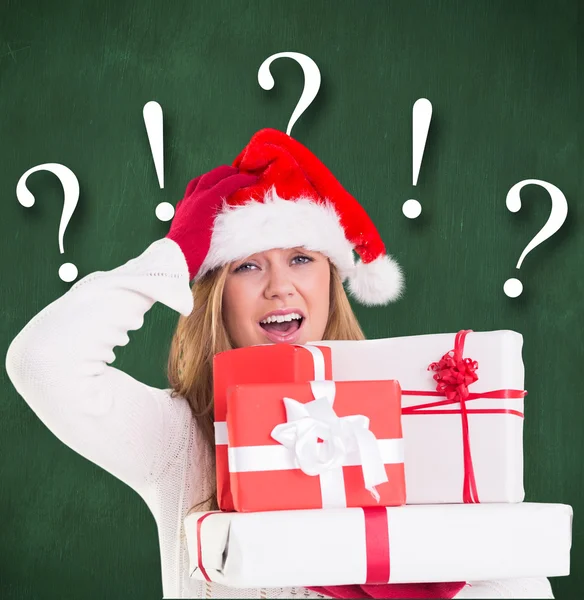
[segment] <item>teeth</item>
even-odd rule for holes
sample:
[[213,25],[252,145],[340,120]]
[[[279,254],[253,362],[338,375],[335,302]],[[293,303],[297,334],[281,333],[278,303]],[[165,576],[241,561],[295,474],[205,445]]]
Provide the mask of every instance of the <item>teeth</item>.
[[302,319],[302,316],[297,313],[288,313],[290,314],[283,315],[271,316],[259,322],[266,324],[274,322],[279,322],[279,323],[287,321],[298,320]]

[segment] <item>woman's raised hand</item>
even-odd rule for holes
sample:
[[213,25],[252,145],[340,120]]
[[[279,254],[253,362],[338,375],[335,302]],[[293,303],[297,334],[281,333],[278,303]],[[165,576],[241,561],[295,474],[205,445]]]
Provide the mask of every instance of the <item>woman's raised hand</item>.
[[176,242],[182,250],[188,265],[190,280],[194,278],[209,250],[214,219],[224,200],[239,189],[252,185],[257,182],[258,176],[240,173],[236,167],[224,165],[216,168],[190,181],[186,189],[183,199],[178,202],[170,228],[166,237]]

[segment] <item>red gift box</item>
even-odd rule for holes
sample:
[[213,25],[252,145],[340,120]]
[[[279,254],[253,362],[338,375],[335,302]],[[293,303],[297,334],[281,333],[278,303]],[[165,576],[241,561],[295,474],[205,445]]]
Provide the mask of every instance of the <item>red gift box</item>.
[[393,506],[405,504],[405,482],[401,417],[401,391],[398,381],[353,382],[315,381],[307,383],[290,383],[235,385],[229,388],[227,402],[227,419],[230,479],[235,509],[239,512],[348,507]]
[[230,386],[237,384],[296,382],[302,383],[314,380],[332,379],[331,349],[327,347],[294,345],[288,344],[266,344],[221,352],[214,356],[213,367],[216,462],[217,497],[220,510],[235,511],[231,492],[228,462],[227,429],[226,423],[227,405],[227,391]]

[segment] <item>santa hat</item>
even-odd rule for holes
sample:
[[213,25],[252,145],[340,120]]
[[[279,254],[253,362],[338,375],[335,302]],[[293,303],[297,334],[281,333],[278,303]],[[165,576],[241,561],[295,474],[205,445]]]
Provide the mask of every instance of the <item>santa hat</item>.
[[[209,249],[195,277],[195,281],[212,269],[253,254],[275,248],[288,248],[300,246],[323,253],[336,265],[343,281],[347,280],[350,294],[365,305],[383,305],[397,299],[401,294],[403,287],[403,277],[401,269],[394,259],[387,255],[384,244],[372,221],[357,200],[346,191],[322,162],[303,145],[283,132],[271,129],[263,129],[256,133],[232,164],[241,172],[256,175],[259,179],[255,185],[240,189],[226,199],[214,219]],[[353,251],[359,256],[360,260],[355,262]]]

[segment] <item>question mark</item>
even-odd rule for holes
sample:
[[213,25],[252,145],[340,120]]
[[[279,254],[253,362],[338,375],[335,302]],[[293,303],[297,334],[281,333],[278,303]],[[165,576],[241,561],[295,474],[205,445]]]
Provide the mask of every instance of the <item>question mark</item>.
[[[513,186],[509,191],[506,198],[506,205],[509,210],[514,213],[519,211],[521,207],[520,192],[521,188],[526,185],[533,184],[543,186],[548,192],[552,201],[552,207],[549,218],[546,223],[538,233],[525,248],[515,268],[519,269],[524,259],[530,251],[549,238],[560,229],[567,216],[568,208],[567,201],[564,195],[559,188],[548,182],[535,179],[529,179],[521,181]],[[520,295],[523,290],[522,282],[515,278],[511,278],[506,281],[504,285],[504,291],[507,296],[514,298]]]
[[[18,200],[22,206],[29,208],[33,206],[35,202],[35,198],[26,186],[26,181],[30,174],[42,170],[50,171],[57,176],[60,180],[64,190],[64,205],[61,217],[59,229],[59,243],[60,253],[64,254],[63,239],[66,228],[77,205],[79,197],[79,183],[75,175],[70,169],[63,165],[55,163],[46,163],[32,168],[25,172],[20,178],[16,188],[16,193]],[[71,263],[64,263],[59,269],[59,277],[66,282],[71,282],[77,278],[78,272],[77,267]]]
[[302,67],[304,74],[304,88],[301,96],[291,117],[286,131],[287,135],[291,135],[292,128],[298,119],[313,101],[319,90],[321,82],[321,76],[319,68],[311,58],[303,54],[294,52],[280,52],[269,57],[263,62],[258,71],[258,82],[264,90],[270,90],[274,87],[275,83],[270,71],[270,66],[273,61],[282,57],[287,57],[296,60]]

